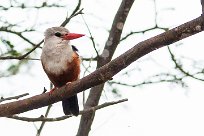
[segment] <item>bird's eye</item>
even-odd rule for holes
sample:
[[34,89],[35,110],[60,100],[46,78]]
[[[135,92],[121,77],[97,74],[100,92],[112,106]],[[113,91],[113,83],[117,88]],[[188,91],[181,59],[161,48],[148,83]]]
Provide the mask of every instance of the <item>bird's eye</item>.
[[55,36],[60,37],[63,35],[59,32],[57,32],[56,31]]

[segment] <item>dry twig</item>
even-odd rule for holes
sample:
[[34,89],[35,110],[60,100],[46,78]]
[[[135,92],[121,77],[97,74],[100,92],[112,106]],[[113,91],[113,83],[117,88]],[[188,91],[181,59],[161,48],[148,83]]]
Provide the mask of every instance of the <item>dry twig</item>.
[[[17,120],[31,122],[36,122],[40,121],[47,122],[52,122],[64,120],[71,117],[74,117],[70,115],[60,116],[62,117],[51,118],[47,118],[46,114],[45,116],[41,116],[37,118],[35,118],[21,117],[14,115],[6,117],[8,118],[15,119]],[[86,109],[82,111],[80,111],[79,115],[81,115],[85,113],[87,113],[91,111],[95,111],[109,106],[121,103],[129,100],[127,99],[121,99],[121,100],[109,102],[107,102],[97,106],[89,108],[90,109]]]
[[0,103],[4,101],[16,99],[18,100],[18,99],[23,97],[29,95],[29,93],[25,93],[23,94],[11,97],[6,97],[8,98],[1,97],[0,102]]

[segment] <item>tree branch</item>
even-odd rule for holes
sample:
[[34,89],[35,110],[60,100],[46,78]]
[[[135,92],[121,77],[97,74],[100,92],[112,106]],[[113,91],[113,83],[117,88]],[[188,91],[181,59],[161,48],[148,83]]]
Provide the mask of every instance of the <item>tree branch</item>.
[[202,10],[202,14],[204,14],[204,0],[201,0]]
[[129,37],[135,34],[146,33],[144,32],[150,31],[156,29],[161,29],[167,31],[168,29],[169,28],[159,27],[157,25],[151,28],[146,29],[146,30],[137,31],[133,31],[129,33],[120,39],[120,42],[125,40]]
[[[40,136],[40,132],[41,133],[46,121],[42,120],[40,127],[37,131],[37,134],[35,135]],[[45,115],[46,116],[41,117],[43,118],[47,118],[50,110],[52,106],[53,105],[49,105],[47,108]],[[25,119],[27,117],[21,117]],[[15,117],[14,116],[16,115],[13,116],[11,117]],[[20,119],[19,117],[18,119]],[[17,117],[18,116],[16,116],[16,117]],[[14,119],[15,118],[13,118],[13,119]]]
[[[124,25],[125,25],[126,19],[132,6],[134,2],[134,0],[123,0],[114,18],[111,29],[109,33],[109,36],[105,44],[105,45],[104,49],[102,53],[97,59],[97,68],[99,68],[111,61],[113,55],[120,41],[121,36]],[[90,112],[90,113],[82,115],[80,122],[79,128],[77,134],[77,136],[87,136],[91,128],[92,123],[95,115],[95,112]],[[84,107],[85,109],[88,108],[98,105],[100,98],[102,92],[104,87],[104,84],[102,84],[91,88],[91,89],[85,105]]]
[[[71,117],[74,117],[70,115],[60,116],[62,117],[51,118],[47,118],[47,116],[43,117],[45,116],[43,116],[36,118],[21,117],[14,115],[7,117],[8,118],[14,119],[22,121],[31,122],[36,122],[40,121],[47,122],[52,122],[59,121],[67,119]],[[129,100],[127,99],[121,99],[121,100],[109,102],[107,102],[97,106],[89,108],[79,112],[79,115],[81,115],[85,113],[87,113],[91,111],[95,111],[106,107],[121,103]]]
[[83,58],[82,56],[82,61],[96,61],[97,59],[97,57],[89,58]]
[[[36,136],[40,136],[41,133],[45,125],[46,121],[42,121],[39,129],[37,129],[37,133]],[[43,117],[47,118],[49,113],[52,106],[53,105],[49,105],[47,108],[47,109],[44,116]],[[50,81],[50,91],[53,87],[53,85]],[[47,91],[45,87],[43,93],[45,93]]]
[[35,46],[35,44],[21,34],[24,32],[27,32],[25,31],[19,32],[10,30],[10,29],[7,28],[9,27],[2,27],[1,26],[0,31],[11,33],[16,35],[23,39],[23,40],[27,42],[33,46]]
[[0,105],[0,116],[3,117],[10,116],[16,114],[22,113],[27,111],[35,109],[52,104],[74,95],[75,94],[94,86],[101,84],[107,81],[123,69],[130,65],[132,63],[140,58],[145,55],[155,50],[178,41],[195,34],[204,30],[204,17],[200,15],[200,17],[168,31],[146,40],[139,43],[109,63],[103,66],[95,71],[89,75],[79,80],[73,82],[58,89],[55,90],[51,96],[49,93],[40,94],[26,99],[8,103]]
[[98,59],[99,55],[97,48],[96,50],[96,45],[94,39],[94,37],[93,37],[90,29],[88,25],[83,16],[84,15],[81,15],[84,22],[90,35],[90,39],[92,42],[93,47],[96,53]]
[[70,19],[76,16],[77,15],[82,14],[82,11],[83,9],[80,10],[81,2],[81,0],[78,0],[78,3],[76,7],[70,16],[63,21],[63,23],[59,26],[64,26],[70,22],[68,21],[72,20]]
[[18,3],[18,5],[14,5],[10,3],[10,6],[6,7],[4,6],[0,6],[0,9],[3,10],[8,10],[12,8],[17,8],[26,9],[30,8],[39,9],[44,8],[59,7],[66,7],[64,6],[53,3],[54,4],[48,4],[47,2],[43,2],[40,6],[27,6],[23,3]]
[[[179,84],[183,86],[187,86],[186,85],[182,80],[187,76],[179,77],[174,76],[176,75],[171,75],[172,78],[170,79],[165,79],[169,77],[168,76],[165,78],[159,79],[155,81],[154,80],[152,81],[150,80],[148,81],[145,80],[145,81],[135,84],[130,84],[114,81],[107,82],[111,85],[114,84],[125,86],[132,87],[137,87],[145,85],[153,84],[162,83],[175,83]],[[151,79],[151,77],[149,78]]]
[[186,76],[189,77],[190,77],[197,80],[204,81],[204,79],[196,77],[194,74],[192,74],[185,70],[184,69],[181,64],[178,63],[174,55],[170,49],[170,47],[168,47],[168,50],[171,56],[171,58],[174,64],[175,64],[175,68],[177,69]]
[[43,39],[42,41],[35,45],[31,50],[24,54],[20,56],[1,56],[0,59],[1,60],[16,59],[21,60],[25,58],[36,49],[43,43]]
[[29,93],[25,93],[23,94],[11,97],[6,97],[8,98],[1,97],[0,102],[0,103],[4,101],[16,99],[22,98],[23,97],[29,95]]

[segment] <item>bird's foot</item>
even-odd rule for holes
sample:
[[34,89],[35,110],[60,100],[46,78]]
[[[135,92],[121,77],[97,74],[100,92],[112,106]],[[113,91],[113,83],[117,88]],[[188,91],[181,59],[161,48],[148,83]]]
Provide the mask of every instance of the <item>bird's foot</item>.
[[49,92],[49,95],[53,95],[51,94],[53,93],[55,89],[58,89],[56,87],[52,88]]

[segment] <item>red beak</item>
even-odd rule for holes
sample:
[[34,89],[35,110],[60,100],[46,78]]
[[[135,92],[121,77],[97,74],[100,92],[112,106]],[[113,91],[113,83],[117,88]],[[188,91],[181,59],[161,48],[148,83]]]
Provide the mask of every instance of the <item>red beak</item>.
[[85,35],[83,34],[72,33],[68,33],[64,35],[63,38],[65,40],[71,40],[79,38]]

